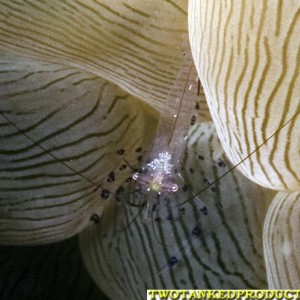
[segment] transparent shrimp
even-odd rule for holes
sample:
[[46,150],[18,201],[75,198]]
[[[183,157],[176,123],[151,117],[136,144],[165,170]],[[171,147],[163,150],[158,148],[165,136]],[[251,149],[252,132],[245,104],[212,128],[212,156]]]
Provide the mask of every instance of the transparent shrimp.
[[[207,215],[207,211],[205,206],[198,197],[186,191],[186,186],[182,174],[180,174],[180,167],[187,140],[188,128],[196,123],[196,114],[197,106],[196,101],[198,86],[198,78],[189,47],[188,42],[183,47],[183,63],[173,86],[166,100],[164,109],[161,114],[157,129],[156,137],[144,160],[141,168],[132,175],[133,182],[123,191],[123,195],[119,195],[119,199],[125,198],[128,203],[134,206],[146,207],[145,214],[145,219],[152,219],[153,211],[157,209],[160,210],[160,215],[171,218],[169,212],[164,211],[163,207],[171,207],[178,204],[176,194],[181,193],[185,194],[185,200],[189,197],[193,197],[197,200],[200,210]],[[183,199],[181,194],[180,199]]]

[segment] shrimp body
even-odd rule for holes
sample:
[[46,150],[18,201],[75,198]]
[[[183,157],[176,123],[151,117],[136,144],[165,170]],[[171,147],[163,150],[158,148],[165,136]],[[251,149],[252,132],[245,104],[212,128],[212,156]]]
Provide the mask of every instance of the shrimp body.
[[188,130],[193,119],[193,126],[196,118],[194,110],[197,109],[197,99],[198,78],[188,42],[188,38],[186,35],[182,49],[182,63],[176,78],[167,98],[158,123],[156,136],[145,158],[141,168],[131,176],[133,180],[129,187],[125,193],[124,197],[131,198],[131,203],[147,204],[146,216],[152,216],[152,212],[158,204],[163,204],[170,205],[177,193],[184,190],[184,181],[179,172],[184,151],[186,146]]
[[133,175],[133,179],[138,181],[143,190],[148,191],[153,191],[159,194],[167,192],[176,192],[178,189],[178,184],[175,183],[171,174],[172,169],[173,165],[170,162],[172,156],[167,152],[159,153],[158,158],[153,159],[151,162],[147,164],[145,168],[140,172],[135,172]]

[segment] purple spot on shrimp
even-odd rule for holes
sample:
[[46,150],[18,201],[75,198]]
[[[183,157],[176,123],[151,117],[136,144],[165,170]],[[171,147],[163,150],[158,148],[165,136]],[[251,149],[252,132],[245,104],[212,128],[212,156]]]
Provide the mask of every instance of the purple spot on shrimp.
[[226,165],[222,160],[219,160],[217,164],[218,164],[218,166],[223,168],[227,166]]
[[168,265],[169,267],[173,267],[175,265],[179,262],[177,258],[174,256],[173,256],[169,258],[168,261]]
[[107,181],[110,182],[111,182],[115,181],[115,173],[114,172],[110,172],[108,175]]
[[193,228],[192,232],[192,236],[194,237],[198,237],[201,233],[201,230],[199,226],[197,225]]
[[196,116],[194,114],[191,119],[190,125],[193,126],[195,124],[196,120]]
[[109,196],[110,192],[108,190],[104,189],[103,189],[101,193],[101,197],[104,199],[107,199]]
[[118,149],[117,152],[118,155],[123,155],[125,152],[125,150],[123,149]]
[[99,215],[94,213],[94,214],[91,215],[89,220],[94,223],[97,224],[99,224],[100,220],[100,219]]

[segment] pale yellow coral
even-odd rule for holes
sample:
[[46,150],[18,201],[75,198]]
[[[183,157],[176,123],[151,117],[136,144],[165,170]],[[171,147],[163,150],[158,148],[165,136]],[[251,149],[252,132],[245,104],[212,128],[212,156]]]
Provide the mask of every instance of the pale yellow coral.
[[[30,244],[51,242],[69,237],[88,225],[92,213],[102,214],[103,204],[97,184],[114,191],[128,174],[116,171],[117,182],[107,183],[108,172],[119,169],[124,157],[116,155],[117,149],[125,149],[127,161],[136,161],[135,146],[147,147],[153,137],[158,115],[146,103],[161,111],[182,63],[182,43],[187,31],[187,1],[106,1],[102,0],[46,1],[18,1],[0,1],[1,94],[0,111],[28,135],[21,134],[6,118],[1,117],[1,164],[0,241],[7,244]],[[190,0],[190,13],[189,32],[194,57],[218,134],[227,155],[235,165],[246,157],[292,117],[297,116],[299,87],[299,5],[291,1],[228,1]],[[261,230],[268,203],[274,194],[245,179],[237,172],[232,172],[218,183],[219,193],[202,195],[222,202],[224,209],[213,204],[203,225],[204,234],[199,241],[187,241],[195,218],[192,209],[188,214],[188,224],[167,225],[163,230],[179,233],[170,247],[165,243],[164,260],[156,246],[151,225],[146,228],[139,218],[132,228],[142,227],[140,235],[147,245],[148,256],[142,255],[139,262],[127,260],[125,268],[130,268],[133,280],[140,280],[139,270],[150,261],[154,287],[163,286],[164,281],[179,287],[186,286],[212,288],[267,287],[261,244]],[[296,117],[288,125],[240,166],[241,171],[255,182],[274,189],[299,190],[299,123]],[[188,155],[184,163],[188,185],[197,193],[204,173],[213,181],[223,173],[214,165],[223,152],[211,125],[203,126],[200,131],[192,129]],[[101,264],[108,263],[103,256],[110,246],[96,236],[92,226],[81,237],[85,259],[96,281],[101,278]],[[181,258],[182,271],[172,278],[167,270],[158,275],[167,257],[184,242]],[[270,245],[265,240],[266,250],[271,252],[279,246],[284,255],[290,254],[297,240],[296,236],[283,244]],[[201,167],[197,158],[198,144],[204,140],[209,148],[204,151],[213,161]],[[297,286],[297,280],[291,285],[280,285],[277,279],[270,256],[267,269],[270,287]],[[122,251],[127,252],[135,241],[130,228],[118,237],[122,240]],[[185,272],[191,256],[197,260],[190,274],[201,274],[201,285]],[[113,289],[121,288],[116,277],[109,282],[110,270],[106,269],[108,281],[102,281],[103,286],[113,284]],[[111,210],[115,203],[110,201],[103,221],[108,231]],[[86,180],[58,161],[55,156],[85,176]],[[294,268],[289,264],[288,269],[280,268],[281,275]],[[144,253],[144,247],[137,243],[137,253]],[[44,152],[35,142],[51,152],[55,157]],[[272,235],[272,226],[267,223],[265,229]],[[206,260],[197,257],[197,248]],[[282,209],[282,218],[286,220],[286,210]],[[189,174],[191,164],[195,175]],[[118,243],[118,238],[114,238],[113,243]],[[273,209],[267,213],[272,217]]]

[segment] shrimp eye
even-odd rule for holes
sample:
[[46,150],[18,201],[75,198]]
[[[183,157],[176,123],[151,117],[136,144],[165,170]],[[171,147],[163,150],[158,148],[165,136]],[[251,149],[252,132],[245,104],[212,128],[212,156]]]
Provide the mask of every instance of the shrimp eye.
[[139,176],[138,172],[134,172],[136,173],[133,173],[132,177],[135,181],[136,180],[140,177]]
[[171,190],[172,188],[173,193],[174,192],[178,191],[178,185],[177,184],[173,184]]

